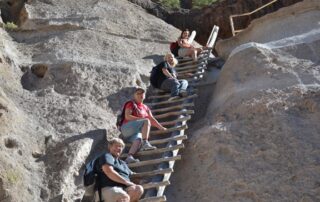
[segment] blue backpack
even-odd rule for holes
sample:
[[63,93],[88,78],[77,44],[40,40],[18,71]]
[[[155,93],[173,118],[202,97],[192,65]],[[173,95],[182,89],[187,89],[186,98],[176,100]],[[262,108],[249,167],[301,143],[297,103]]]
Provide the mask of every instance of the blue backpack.
[[[91,198],[94,194],[96,188],[97,188],[99,192],[99,196],[100,202],[102,202],[101,192],[101,188],[98,184],[98,186],[96,186],[96,179],[97,175],[96,168],[96,164],[102,155],[100,155],[96,157],[88,163],[86,164],[83,176],[83,182],[85,189],[85,196],[90,196]],[[105,155],[104,153],[103,155]]]

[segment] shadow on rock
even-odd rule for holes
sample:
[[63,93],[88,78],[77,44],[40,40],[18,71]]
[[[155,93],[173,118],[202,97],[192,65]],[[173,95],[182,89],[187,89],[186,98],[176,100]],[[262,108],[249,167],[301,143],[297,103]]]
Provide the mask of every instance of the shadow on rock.
[[121,111],[121,108],[125,102],[131,99],[133,99],[133,95],[135,87],[125,87],[127,88],[123,88],[117,92],[108,96],[106,98],[108,102],[108,107],[110,107],[115,114],[120,111]]
[[77,172],[72,168],[76,168],[80,162],[76,161],[82,161],[82,163],[85,163],[85,159],[76,159],[81,158],[82,154],[87,152],[88,144],[86,139],[92,139],[93,141],[89,147],[91,149],[89,153],[88,158],[89,159],[96,154],[95,152],[97,145],[106,145],[106,129],[96,129],[79,135],[75,135],[55,144],[50,142],[46,151],[46,155],[43,156],[38,159],[37,162],[42,161],[46,164],[46,168],[48,188],[51,192],[50,196],[48,196],[43,200],[48,200],[48,198],[54,199],[56,197],[61,193],[61,184],[67,176],[65,176],[66,173],[70,173],[67,175],[73,175],[75,180],[74,183],[78,186],[82,184],[82,175],[69,172]]
[[157,64],[163,61],[163,55],[153,54],[155,55],[151,55],[144,57],[142,58],[144,59],[152,59],[155,64]]

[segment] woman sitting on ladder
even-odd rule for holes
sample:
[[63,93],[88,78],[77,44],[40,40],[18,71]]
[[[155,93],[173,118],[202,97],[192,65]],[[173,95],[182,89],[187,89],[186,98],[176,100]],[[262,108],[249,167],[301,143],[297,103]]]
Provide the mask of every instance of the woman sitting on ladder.
[[171,93],[171,98],[170,96],[169,100],[174,100],[188,95],[187,90],[188,85],[188,81],[182,79],[178,80],[177,77],[176,72],[174,68],[178,62],[171,53],[167,53],[164,58],[164,61],[157,65],[158,66],[153,67],[150,78],[150,81],[153,87],[168,91]]
[[189,30],[187,29],[185,29],[181,34],[179,38],[178,39],[178,44],[180,47],[178,51],[178,55],[181,57],[183,57],[187,56],[192,57],[193,61],[197,61],[197,57],[200,53],[202,50],[202,48],[196,48],[191,45],[188,41],[189,37]]

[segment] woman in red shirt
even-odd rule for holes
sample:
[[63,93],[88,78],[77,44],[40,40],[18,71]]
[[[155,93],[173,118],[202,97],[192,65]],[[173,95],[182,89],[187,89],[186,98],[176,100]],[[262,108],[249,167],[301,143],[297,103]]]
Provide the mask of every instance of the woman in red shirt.
[[135,91],[133,101],[126,104],[125,109],[125,117],[122,125],[120,129],[123,137],[129,142],[132,142],[132,145],[129,151],[126,161],[128,163],[136,162],[140,160],[138,160],[133,158],[133,156],[137,151],[141,144],[140,150],[149,150],[156,149],[156,147],[151,145],[148,140],[151,126],[156,127],[161,130],[166,130],[166,128],[161,125],[153,116],[149,107],[143,104],[145,97],[145,89],[138,87]]

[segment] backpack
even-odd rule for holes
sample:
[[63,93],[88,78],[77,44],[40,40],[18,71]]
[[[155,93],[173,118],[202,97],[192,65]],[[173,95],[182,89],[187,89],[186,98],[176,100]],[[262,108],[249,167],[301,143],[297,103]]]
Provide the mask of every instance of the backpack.
[[96,157],[88,163],[86,165],[85,170],[83,176],[83,182],[85,189],[85,196],[90,197],[94,196],[95,188],[98,188],[100,200],[100,202],[102,202],[101,193],[101,187],[97,186],[96,185],[96,179],[97,175],[96,170],[96,163],[101,156],[100,154],[98,157]]
[[171,42],[170,45],[170,50],[172,54],[175,54],[173,55],[177,57],[178,55],[178,51],[180,47],[179,46],[178,42],[177,41],[175,42]]
[[132,100],[130,100],[126,102],[123,106],[121,113],[117,115],[117,119],[116,124],[117,128],[120,130],[121,127],[125,118],[125,111],[126,105],[130,103],[131,101],[133,104],[133,110],[137,110],[137,106],[135,102]]
[[153,67],[150,73],[150,81],[151,85],[155,88],[158,88],[158,84],[156,83],[158,83],[157,78],[157,70],[159,65],[158,65],[154,67]]

